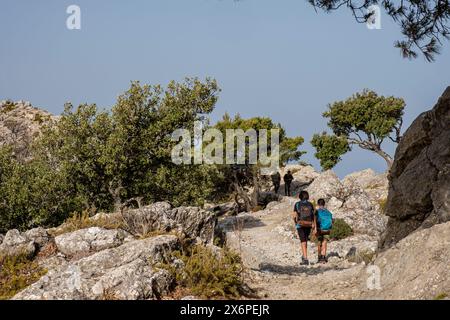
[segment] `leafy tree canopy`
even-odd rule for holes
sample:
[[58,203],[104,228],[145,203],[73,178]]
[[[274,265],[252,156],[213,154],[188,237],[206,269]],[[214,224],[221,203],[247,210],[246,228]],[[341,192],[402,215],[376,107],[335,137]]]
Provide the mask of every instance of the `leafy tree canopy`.
[[392,157],[382,150],[382,144],[387,138],[396,143],[400,142],[403,112],[405,105],[404,100],[400,98],[379,96],[373,91],[365,89],[361,93],[357,93],[351,97],[343,101],[339,101],[329,105],[327,111],[323,113],[324,117],[329,119],[328,124],[334,134],[337,138],[331,137],[325,134],[314,136],[312,143],[316,147],[319,159],[325,163],[327,168],[336,164],[342,154],[349,150],[341,140],[345,139],[349,145],[357,145],[362,148],[376,153],[382,157],[387,163],[389,168],[392,163]]

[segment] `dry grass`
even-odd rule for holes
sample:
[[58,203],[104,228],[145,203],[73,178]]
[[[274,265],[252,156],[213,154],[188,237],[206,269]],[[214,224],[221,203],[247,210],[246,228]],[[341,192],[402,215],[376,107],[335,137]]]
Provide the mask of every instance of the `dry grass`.
[[25,255],[19,255],[12,257],[9,256],[5,257],[0,257],[0,300],[4,300],[12,298],[16,294],[36,281],[48,271],[42,268],[34,261]]
[[89,210],[86,210],[81,213],[75,213],[69,218],[59,227],[51,235],[56,236],[66,233],[72,232],[77,230],[84,229],[92,227],[99,227],[107,229],[116,229],[123,228],[124,222],[119,218],[115,216],[102,216],[93,220],[91,216],[90,218]]
[[380,208],[380,210],[382,214],[385,214],[387,203],[387,198],[383,198],[378,200],[378,204]]
[[104,290],[103,291],[102,295],[96,300],[113,301],[121,300],[117,294],[113,289],[109,288]]
[[55,240],[52,240],[39,250],[39,251],[36,257],[38,259],[44,259],[55,255],[58,253],[58,249],[54,241]]

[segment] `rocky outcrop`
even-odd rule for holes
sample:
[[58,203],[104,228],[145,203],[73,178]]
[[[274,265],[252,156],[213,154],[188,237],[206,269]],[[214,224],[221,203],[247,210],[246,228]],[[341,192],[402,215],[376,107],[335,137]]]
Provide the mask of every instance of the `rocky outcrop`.
[[380,253],[371,266],[376,267],[379,272],[380,278],[380,286],[378,290],[367,290],[366,282],[368,275],[366,271],[361,276],[361,283],[363,291],[362,298],[375,299],[433,299],[443,294],[448,295],[450,292],[450,274],[449,270],[450,254],[450,222],[448,222],[425,229],[418,230],[401,240],[393,247]]
[[371,170],[366,170],[347,176],[341,181],[333,171],[329,170],[324,172],[317,177],[306,189],[309,193],[312,201],[316,201],[321,198],[325,199],[328,209],[333,213],[335,218],[342,218],[349,224],[356,233],[365,234],[377,237],[386,229],[387,217],[381,213],[380,202],[386,192],[387,186],[384,175],[377,175]]
[[170,204],[166,202],[160,202],[138,209],[130,210],[124,213],[123,217],[132,229],[136,229],[143,225],[149,231],[158,230],[167,232],[173,230],[184,234],[190,238],[199,240],[204,243],[212,242],[214,237],[214,231],[217,219],[214,213],[197,207],[182,207],[172,208]]
[[41,228],[36,228],[23,233],[22,233],[14,229],[7,232],[2,241],[0,241],[0,256],[15,256],[23,254],[29,256],[34,256],[37,251],[42,247],[50,240],[50,236],[45,229]]
[[381,246],[385,248],[390,246],[406,236],[416,229],[429,227],[435,224],[450,221],[450,87],[448,87],[433,109],[418,116],[405,133],[396,150],[394,162],[389,174],[389,194],[386,206],[386,213],[389,217],[388,225]]
[[168,292],[172,284],[173,278],[167,271],[158,269],[155,264],[159,262],[171,262],[171,252],[178,249],[180,245],[176,236],[165,235],[147,239],[128,242],[116,248],[106,249],[75,261],[63,264],[51,270],[38,281],[17,294],[14,299],[36,300],[69,299],[124,299],[128,300],[145,299],[155,299]]
[[43,126],[49,124],[57,119],[56,117],[46,111],[33,107],[30,102],[22,101],[12,102],[14,101],[0,101],[0,147],[4,145],[12,145],[16,156],[22,159],[29,159],[29,154],[28,150],[30,142],[41,133]]
[[[281,178],[283,179],[284,174],[291,170],[292,176],[293,174],[294,179],[291,184],[291,193],[293,196],[297,196],[301,190],[305,189],[309,185],[320,175],[312,166],[308,165],[293,164],[289,164],[282,168],[281,173]],[[282,180],[282,184],[279,193],[284,195],[284,184]]]
[[55,238],[55,243],[59,251],[67,256],[84,255],[89,253],[119,246],[123,243],[126,238],[132,239],[132,236],[123,230],[108,230],[97,227],[93,227],[91,228],[78,230],[73,232],[60,235]]

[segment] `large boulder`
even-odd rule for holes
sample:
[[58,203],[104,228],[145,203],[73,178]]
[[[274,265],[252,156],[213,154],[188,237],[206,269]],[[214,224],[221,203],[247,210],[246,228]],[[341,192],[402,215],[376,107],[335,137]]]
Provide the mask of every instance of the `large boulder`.
[[49,233],[44,228],[40,227],[25,231],[24,236],[28,239],[32,241],[40,248],[44,247],[51,239],[51,237]]
[[6,235],[0,237],[0,255],[15,256],[23,254],[28,256],[32,256],[41,248],[50,241],[50,236],[45,229],[41,228],[35,228],[22,233],[15,229],[9,230]]
[[13,256],[22,255],[33,256],[36,251],[36,247],[34,242],[26,237],[17,230],[13,229],[7,232],[0,246],[0,256]]
[[432,110],[425,112],[418,116],[405,133],[396,150],[394,162],[389,174],[389,193],[386,206],[386,213],[389,217],[387,229],[382,242],[382,247],[388,247],[406,236],[416,229],[427,227],[450,220],[450,87],[448,87]]
[[176,236],[165,235],[152,238],[128,242],[118,247],[104,250],[84,258],[63,265],[51,270],[39,280],[16,295],[13,299],[20,300],[49,300],[60,299],[64,300],[83,299],[124,299],[129,300],[158,298],[162,295],[168,293],[173,281],[172,276],[167,271],[158,269],[155,265],[160,262],[171,263],[171,252],[179,249],[180,244]]
[[372,169],[366,169],[361,171],[355,172],[345,176],[342,182],[345,188],[349,189],[353,189],[357,186],[362,189],[368,194],[372,201],[379,202],[377,203],[383,202],[386,200],[388,192],[388,181],[386,173],[379,174],[375,173]]
[[55,237],[55,243],[59,251],[68,256],[82,255],[106,249],[116,247],[122,244],[126,238],[130,236],[127,232],[119,229],[115,230],[109,230],[97,227],[90,227],[92,228],[83,229],[68,233],[63,234]]
[[170,204],[166,202],[160,202],[138,209],[130,210],[124,213],[124,217],[128,222],[129,225],[145,225],[148,231],[158,230],[167,232],[173,230],[180,231],[190,238],[199,240],[204,243],[209,243],[213,241],[214,235],[214,231],[217,219],[215,213],[196,207],[182,207],[172,208]]
[[308,187],[306,190],[309,194],[310,198],[317,201],[319,198],[323,198],[327,201],[332,198],[341,199],[345,198],[345,191],[343,186],[341,182],[335,173],[331,170],[327,170],[319,175]]
[[[360,276],[361,289],[363,292],[360,298],[371,299],[433,299],[444,294],[447,295],[450,291],[450,274],[449,270],[450,252],[450,222],[446,222],[426,229],[422,229],[414,232],[398,242],[392,247],[382,252],[378,255],[370,269],[364,270]],[[378,275],[380,276],[379,286],[378,290],[370,290],[367,287],[367,281],[370,275]]]

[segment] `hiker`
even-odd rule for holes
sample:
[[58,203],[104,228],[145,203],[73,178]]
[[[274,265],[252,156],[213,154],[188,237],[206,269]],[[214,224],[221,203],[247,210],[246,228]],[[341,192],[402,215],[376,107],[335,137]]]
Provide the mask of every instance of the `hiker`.
[[271,179],[274,187],[275,193],[278,193],[279,187],[280,189],[281,176],[279,172],[277,171],[275,174],[271,175]]
[[315,235],[317,239],[318,259],[318,263],[327,263],[328,261],[326,256],[327,248],[327,243],[329,240],[333,222],[333,218],[331,212],[325,208],[325,199],[319,199],[317,203],[318,203],[318,207],[315,215],[317,224],[316,225],[316,229]]
[[285,194],[286,196],[290,196],[290,187],[291,183],[293,180],[294,179],[291,173],[291,171],[289,171],[284,175],[283,179],[285,184]]
[[299,195],[300,201],[296,202],[294,208],[293,216],[297,231],[300,239],[301,245],[301,250],[302,256],[301,261],[301,265],[310,265],[307,257],[307,243],[312,229],[316,230],[315,229],[316,224],[314,212],[314,207],[310,201],[309,203],[309,195],[307,191],[301,191]]

